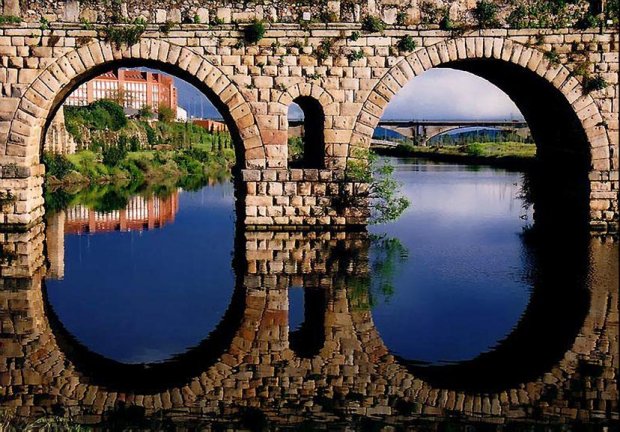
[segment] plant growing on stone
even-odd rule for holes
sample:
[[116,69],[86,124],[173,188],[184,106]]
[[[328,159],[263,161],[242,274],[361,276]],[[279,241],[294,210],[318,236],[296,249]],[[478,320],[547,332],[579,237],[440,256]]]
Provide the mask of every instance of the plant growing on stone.
[[591,92],[605,89],[608,85],[607,81],[599,74],[592,77],[590,76],[584,76],[583,89],[586,94]]
[[521,29],[527,27],[528,23],[528,13],[527,8],[523,5],[519,4],[512,10],[506,19],[507,24],[512,28],[517,29]]
[[577,20],[573,26],[575,29],[582,30],[599,27],[601,23],[599,18],[588,11],[587,13]]
[[440,8],[435,4],[429,1],[425,1],[420,4],[421,20],[423,24],[437,24],[445,14],[444,8]]
[[497,27],[499,23],[497,18],[498,8],[497,4],[489,0],[479,0],[476,5],[476,7],[473,12],[473,14],[478,23],[479,27],[486,28]]
[[325,11],[321,13],[319,17],[320,21],[324,23],[329,23],[338,22],[339,19],[337,14],[333,11]]
[[40,30],[48,30],[50,27],[50,23],[45,17],[41,17],[39,23],[40,21]]
[[386,26],[385,22],[382,21],[381,18],[369,15],[366,15],[362,21],[362,30],[372,33],[382,32],[385,30]]
[[332,53],[333,45],[333,41],[329,39],[323,39],[320,43],[318,47],[314,50],[314,55],[319,61],[323,61],[330,57]]
[[409,200],[400,193],[401,184],[393,178],[394,167],[386,161],[380,162],[376,154],[367,150],[359,150],[347,164],[345,180],[353,185],[350,191],[343,187],[340,198],[344,199],[344,204],[353,207],[360,207],[367,203],[370,213],[369,223],[373,224],[384,223],[398,219],[410,204]]
[[260,41],[264,36],[266,32],[266,29],[263,22],[258,20],[256,20],[244,28],[244,40],[250,44],[254,44]]
[[361,36],[359,32],[358,31],[354,31],[349,35],[348,39],[352,41],[357,41],[360,37]]
[[196,24],[200,24],[201,22],[200,16],[197,14],[195,14],[193,18],[193,23]]
[[410,52],[414,50],[417,46],[417,44],[413,37],[409,35],[407,35],[403,37],[398,41],[397,46],[400,51],[406,52]]
[[364,52],[360,49],[361,50],[351,51],[347,56],[348,60],[351,61],[355,61],[364,58]]
[[11,15],[0,15],[0,25],[5,24],[18,24],[22,22],[22,19],[19,17]]
[[107,26],[103,31],[103,39],[108,42],[112,43],[118,50],[124,45],[129,47],[139,42],[143,33],[146,29],[146,23],[142,20],[136,20],[132,25],[125,27],[121,27]]
[[168,20],[161,25],[160,28],[161,33],[168,35],[174,26],[176,24],[173,22]]
[[406,12],[402,11],[400,11],[397,13],[396,20],[396,24],[402,26],[407,24],[407,20],[408,16]]
[[552,65],[556,65],[560,64],[560,57],[555,48],[553,48],[549,51],[544,52],[544,56]]

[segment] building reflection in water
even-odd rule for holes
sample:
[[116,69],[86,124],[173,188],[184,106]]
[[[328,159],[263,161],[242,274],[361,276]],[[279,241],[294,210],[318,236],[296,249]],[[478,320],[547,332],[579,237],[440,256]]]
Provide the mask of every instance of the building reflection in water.
[[[228,310],[215,330],[197,347],[168,362],[144,366],[117,363],[89,351],[65,331],[46,301],[44,275],[54,269],[50,252],[61,256],[62,250],[51,235],[47,240],[49,269],[44,258],[45,228],[40,224],[23,233],[3,234],[0,292],[0,405],[18,419],[30,419],[52,412],[71,417],[72,421],[116,427],[124,424],[145,425],[149,417],[189,425],[222,424],[233,428],[261,424],[296,426],[309,422],[335,428],[373,423],[390,425],[481,422],[497,428],[509,425],[588,423],[602,427],[618,420],[618,396],[616,380],[618,368],[618,245],[598,239],[591,240],[584,258],[589,269],[587,298],[566,314],[553,314],[570,325],[552,326],[553,330],[571,332],[567,349],[557,353],[558,344],[536,345],[535,351],[527,351],[527,340],[542,329],[525,326],[518,335],[522,343],[496,349],[509,351],[498,357],[493,369],[499,380],[502,370],[511,378],[488,389],[481,385],[470,386],[465,378],[458,387],[447,385],[437,371],[428,375],[389,353],[373,323],[367,288],[373,276],[369,271],[368,252],[371,241],[366,233],[244,232],[238,228],[233,265],[236,272],[236,289]],[[289,326],[289,290],[302,288],[306,297],[305,321],[296,334]],[[522,321],[528,322],[527,315],[553,306],[558,291],[535,286],[536,292]],[[321,335],[303,343],[299,331],[321,328]],[[527,374],[513,374],[520,361],[527,362]],[[457,373],[470,374],[471,368],[449,372],[457,380]],[[61,227],[58,220],[48,225],[48,230]]]
[[108,211],[101,211],[95,210],[83,204],[77,204],[46,215],[46,246],[48,266],[47,278],[60,279],[64,278],[64,238],[66,234],[91,234],[115,231],[141,231],[161,228],[174,221],[179,209],[179,190],[175,190],[171,194],[161,197],[152,194],[146,197],[138,195],[130,197],[125,208]]

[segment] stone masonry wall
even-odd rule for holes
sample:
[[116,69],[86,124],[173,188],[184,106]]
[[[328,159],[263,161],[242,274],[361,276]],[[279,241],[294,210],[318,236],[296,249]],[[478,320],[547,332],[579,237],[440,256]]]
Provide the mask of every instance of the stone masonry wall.
[[290,169],[288,170],[243,170],[243,181],[246,189],[245,202],[245,224],[259,227],[290,226],[313,228],[332,226],[332,227],[366,225],[368,216],[368,201],[362,192],[367,190],[367,185],[343,181],[345,172],[322,169]]
[[[288,106],[300,95],[315,98],[324,109],[325,168],[334,172],[331,177],[341,179],[348,162],[369,146],[373,131],[388,103],[405,84],[428,69],[473,59],[488,61],[492,69],[494,60],[510,63],[538,76],[560,93],[581,124],[588,140],[584,144],[590,156],[591,221],[600,230],[617,230],[618,210],[618,144],[619,140],[618,35],[613,31],[561,29],[469,29],[457,32],[432,29],[422,26],[389,26],[382,32],[364,32],[359,23],[299,24],[269,24],[264,38],[254,45],[243,42],[243,25],[182,24],[168,29],[148,24],[138,43],[131,47],[108,42],[110,26],[90,23],[68,23],[61,17],[45,26],[38,23],[7,24],[0,26],[0,148],[2,171],[0,191],[18,198],[3,208],[2,223],[33,224],[42,213],[41,180],[34,179],[44,172],[40,165],[41,134],[58,98],[106,65],[143,64],[165,68],[205,90],[221,106],[237,136],[242,156],[241,169],[287,171]],[[267,173],[256,181],[256,197],[250,188],[250,199],[261,201],[254,209],[244,205],[248,218],[261,225],[287,223],[306,225],[320,224],[314,211],[284,209],[286,200],[275,184],[268,188],[274,174]],[[584,91],[586,76],[603,78],[608,85],[601,90]],[[357,215],[343,219],[328,208],[329,224],[358,223]],[[418,45],[411,53],[400,50],[397,44],[407,35]],[[313,207],[312,199],[295,198],[295,206]],[[327,206],[330,193],[316,198]],[[318,179],[329,192],[331,180]],[[293,173],[275,174],[288,181]],[[117,25],[117,29],[128,29],[131,25]],[[321,184],[310,193],[323,191]],[[536,94],[537,89],[521,89]],[[271,207],[266,196],[272,197]]]

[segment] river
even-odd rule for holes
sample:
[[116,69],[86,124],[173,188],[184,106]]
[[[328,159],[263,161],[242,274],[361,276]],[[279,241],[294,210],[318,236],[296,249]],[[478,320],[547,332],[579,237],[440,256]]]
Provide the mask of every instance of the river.
[[[6,298],[6,304],[26,305],[26,321],[15,320],[16,311],[3,326],[4,338],[22,346],[18,356],[0,352],[5,358],[3,405],[28,418],[53,405],[79,423],[112,424],[110,419],[143,425],[153,416],[173,423],[212,422],[240,427],[259,420],[270,426],[372,424],[456,423],[461,426],[542,423],[560,426],[585,419],[602,428],[617,418],[617,391],[613,380],[618,366],[618,245],[614,240],[553,234],[534,229],[534,206],[524,200],[524,173],[488,167],[450,164],[414,159],[392,159],[396,177],[411,205],[399,220],[356,233],[273,233],[245,232],[235,224],[234,191],[231,182],[209,185],[195,191],[178,190],[169,195],[132,197],[119,209],[99,211],[92,205],[73,203],[69,208],[47,215],[45,248],[48,265],[45,280],[29,279],[30,288],[39,286],[42,293]],[[22,385],[13,372],[22,368],[37,377],[31,385]],[[63,367],[46,364],[48,358],[56,358]],[[129,406],[141,408],[125,418]]]

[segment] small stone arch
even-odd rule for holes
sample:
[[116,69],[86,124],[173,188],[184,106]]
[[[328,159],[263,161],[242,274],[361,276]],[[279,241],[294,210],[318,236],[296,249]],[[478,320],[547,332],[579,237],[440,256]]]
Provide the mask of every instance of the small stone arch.
[[155,39],[144,39],[135,45],[122,49],[103,41],[96,41],[67,53],[46,68],[25,91],[21,99],[9,130],[6,155],[19,157],[27,166],[39,164],[40,151],[46,125],[69,93],[74,88],[94,75],[114,65],[138,65],[146,63],[160,66],[165,70],[181,76],[199,87],[215,104],[227,121],[236,145],[237,156],[241,158],[240,168],[261,168],[266,166],[266,156],[256,120],[250,106],[234,83],[218,68],[201,55],[188,48]]
[[291,104],[301,102],[301,106],[305,113],[305,119],[308,120],[308,114],[316,113],[321,120],[309,126],[316,133],[312,140],[314,146],[321,145],[320,153],[314,155],[309,162],[308,168],[338,167],[338,155],[336,149],[337,141],[334,133],[337,115],[339,104],[329,91],[314,83],[296,83],[285,89],[277,100],[280,108],[281,116],[280,124],[288,131],[288,110]]

